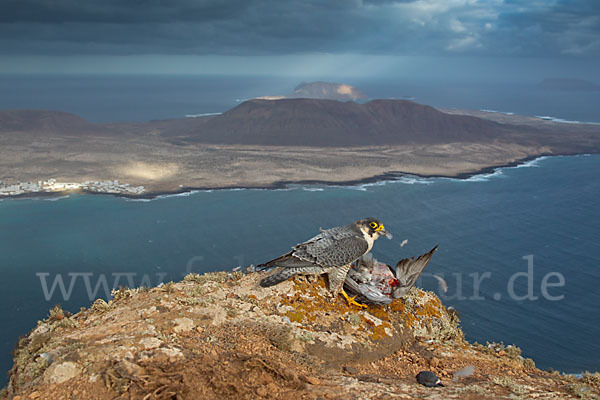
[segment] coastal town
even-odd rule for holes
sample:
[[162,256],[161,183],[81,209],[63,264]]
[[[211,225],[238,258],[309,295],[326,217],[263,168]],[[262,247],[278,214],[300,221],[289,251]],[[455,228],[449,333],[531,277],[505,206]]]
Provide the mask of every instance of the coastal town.
[[82,183],[63,182],[59,182],[55,179],[42,180],[44,181],[30,182],[5,183],[0,180],[0,196],[17,196],[40,193],[53,193],[72,192],[79,191],[84,192],[113,194],[130,195],[142,195],[145,191],[144,186],[131,186],[125,183],[121,183],[117,180],[95,181],[86,181]]

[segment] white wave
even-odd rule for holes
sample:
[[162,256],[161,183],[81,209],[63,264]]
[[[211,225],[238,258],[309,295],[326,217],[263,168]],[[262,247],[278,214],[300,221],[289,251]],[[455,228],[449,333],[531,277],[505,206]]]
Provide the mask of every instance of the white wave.
[[531,160],[530,160],[514,166],[499,167],[495,169],[492,173],[485,173],[474,175],[466,179],[454,178],[439,178],[439,179],[456,181],[465,182],[486,182],[493,178],[505,178],[506,176],[503,172],[504,169],[513,169],[535,167],[540,167],[539,162],[552,157],[562,157],[560,156],[541,156]]
[[335,185],[334,187],[340,187],[349,189],[354,190],[363,191],[367,191],[369,187],[384,186],[397,183],[404,184],[422,184],[426,185],[433,184],[435,178],[420,177],[412,175],[407,175],[395,178],[389,179],[373,182],[357,185],[343,186],[339,186]]
[[220,112],[216,112],[218,113],[208,113],[190,114],[186,114],[185,117],[188,118],[194,118],[198,117],[211,116],[219,115],[223,114]]
[[484,112],[493,113],[497,113],[507,115],[515,115],[515,113],[513,112],[506,112],[489,109],[480,109],[480,111]]
[[573,120],[568,120],[560,118],[558,118],[550,116],[535,116],[533,117],[554,122],[572,124],[583,124],[600,125],[600,123],[598,122],[588,122]]
[[508,168],[515,169],[522,168],[535,167],[539,167],[539,162],[543,160],[548,158],[548,156],[542,156],[512,167],[506,167]]
[[372,186],[385,186],[391,183],[398,182],[405,178],[403,176],[401,177],[383,180],[378,181],[364,184],[363,186],[367,187]]
[[351,190],[363,191],[365,192],[367,191],[367,187],[364,185],[352,185],[348,186],[336,186],[339,187]]
[[196,190],[190,190],[192,191],[188,191],[179,193],[167,194],[156,196],[155,199],[161,199],[175,197],[187,197],[200,191]]
[[192,190],[184,192],[169,194],[158,195],[158,196],[151,198],[139,198],[123,197],[126,201],[139,202],[149,202],[160,199],[164,199],[174,197],[187,197],[200,192],[205,193],[211,193],[215,190],[211,189],[207,189],[205,190]]
[[494,170],[494,172],[490,173],[476,175],[466,179],[466,181],[477,182],[485,181],[489,181],[491,178],[495,178],[500,177],[504,175],[502,169],[503,168],[499,168]]
[[302,190],[312,192],[321,192],[325,190],[323,188],[311,187],[302,187]]
[[502,167],[496,169],[491,173],[485,173],[474,175],[470,177],[465,179],[457,178],[446,178],[448,177],[438,178],[438,179],[455,181],[458,182],[487,182],[493,178],[503,177]]
[[216,112],[218,113],[209,113],[191,114],[186,114],[185,117],[189,118],[193,118],[207,116],[212,116],[219,115],[223,114],[220,112]]
[[251,188],[246,188],[240,187],[242,188],[226,188],[210,190],[211,192],[215,190],[222,191],[274,191],[288,191],[295,190],[292,188],[286,188],[288,187],[280,188],[261,188],[257,187],[255,188],[249,187]]
[[378,181],[369,183],[365,183],[360,185],[354,185],[356,186],[360,186],[366,189],[366,188],[380,186],[384,186],[391,182],[388,180],[381,180],[383,181]]
[[409,185],[418,184],[423,184],[428,185],[434,183],[434,182],[432,178],[428,178],[412,176],[404,176],[400,178],[393,181],[391,182],[396,182],[404,184],[411,184]]
[[66,195],[66,196],[55,197],[51,198],[45,198],[42,200],[47,201],[56,201],[68,198],[70,197],[70,195]]

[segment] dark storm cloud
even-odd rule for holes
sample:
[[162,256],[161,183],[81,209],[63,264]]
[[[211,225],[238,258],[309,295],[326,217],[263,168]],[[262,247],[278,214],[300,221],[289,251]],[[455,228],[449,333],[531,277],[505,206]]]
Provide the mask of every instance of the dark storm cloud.
[[58,0],[4,0],[1,6],[0,22],[23,22],[56,24],[73,22],[78,23],[115,23],[122,24],[188,21],[209,21],[224,18],[229,18],[243,12],[246,2],[233,3],[214,0],[200,0],[194,1],[188,0],[172,1],[132,0]]
[[443,0],[306,0],[302,1],[274,0],[223,1],[215,0],[5,0],[0,3],[0,52],[4,54],[220,54],[261,55],[311,52],[385,54],[391,55],[414,54],[532,55],[547,56],[573,55],[594,57],[600,55],[600,3],[596,0],[561,1]]

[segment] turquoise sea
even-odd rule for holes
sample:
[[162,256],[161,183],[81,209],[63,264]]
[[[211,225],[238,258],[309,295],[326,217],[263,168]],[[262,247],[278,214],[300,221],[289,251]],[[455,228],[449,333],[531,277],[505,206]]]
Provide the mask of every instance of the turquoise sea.
[[380,218],[394,235],[394,240],[378,240],[372,254],[390,264],[406,256],[418,255],[439,243],[439,249],[426,271],[445,277],[449,288],[444,295],[431,275],[421,279],[420,286],[437,292],[460,312],[463,328],[469,340],[510,342],[524,348],[524,356],[532,357],[540,368],[551,367],[565,372],[598,371],[600,356],[600,290],[600,181],[597,177],[600,167],[599,154],[565,157],[549,157],[464,180],[405,176],[398,180],[346,187],[292,186],[283,190],[234,190],[202,191],[142,201],[102,195],[77,195],[56,199],[14,199],[0,201],[0,267],[3,273],[0,283],[0,370],[7,371],[11,365],[10,352],[19,336],[26,333],[57,302],[73,312],[90,304],[90,296],[106,297],[108,288],[121,285],[134,286],[181,279],[187,272],[202,272],[264,262],[288,250],[290,246],[314,235],[320,229],[348,223],[368,215]]

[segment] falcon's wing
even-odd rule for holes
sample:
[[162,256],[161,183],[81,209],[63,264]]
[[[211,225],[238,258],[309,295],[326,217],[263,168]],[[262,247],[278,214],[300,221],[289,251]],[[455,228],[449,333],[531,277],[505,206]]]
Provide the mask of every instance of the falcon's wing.
[[295,246],[292,254],[293,256],[311,263],[326,267],[344,266],[351,263],[367,252],[368,248],[368,244],[364,238],[357,236],[353,231],[351,235],[340,235],[336,237],[332,235],[324,235],[308,242]]
[[367,251],[368,245],[362,236],[361,232],[357,230],[355,226],[352,224],[350,225],[323,230],[317,235],[303,243],[298,244],[289,252],[275,259],[255,267],[259,270],[275,267],[292,268],[299,268],[309,266],[317,266],[326,267],[347,265],[357,259]]

